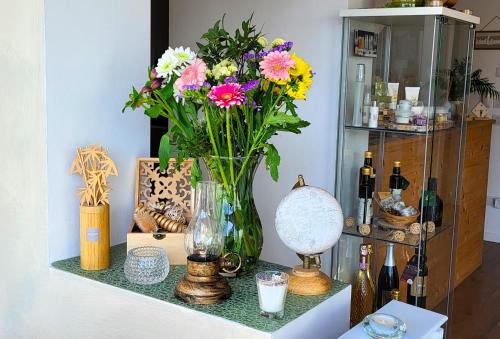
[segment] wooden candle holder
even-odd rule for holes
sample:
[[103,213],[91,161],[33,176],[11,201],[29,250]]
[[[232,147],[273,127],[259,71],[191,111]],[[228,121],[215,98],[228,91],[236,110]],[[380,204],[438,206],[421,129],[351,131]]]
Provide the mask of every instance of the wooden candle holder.
[[187,303],[192,304],[214,304],[219,303],[231,296],[231,289],[226,279],[219,275],[219,258],[215,257],[210,260],[203,261],[198,257],[192,255],[187,258],[187,273],[178,283],[175,290],[175,296]]

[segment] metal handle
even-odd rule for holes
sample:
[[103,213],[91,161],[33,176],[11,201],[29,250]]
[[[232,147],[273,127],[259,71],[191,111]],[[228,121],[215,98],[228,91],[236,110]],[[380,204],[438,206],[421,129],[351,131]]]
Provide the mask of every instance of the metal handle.
[[[224,255],[221,259],[222,259],[221,268],[225,273],[235,273],[239,271],[242,265],[242,260],[240,255],[236,253],[232,252],[229,252]],[[238,262],[238,266],[237,264],[235,269],[233,263],[233,262],[231,257],[236,258],[237,258]],[[232,267],[233,269],[230,268]]]

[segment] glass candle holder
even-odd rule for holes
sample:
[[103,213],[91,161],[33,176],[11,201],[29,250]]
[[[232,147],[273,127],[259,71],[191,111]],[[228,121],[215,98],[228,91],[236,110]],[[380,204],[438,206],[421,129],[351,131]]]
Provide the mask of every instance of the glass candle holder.
[[288,285],[288,274],[280,271],[264,271],[256,274],[256,279],[259,301],[259,305],[261,310],[260,314],[271,319],[284,317],[284,308]]
[[158,283],[164,280],[167,276],[169,272],[169,263],[164,249],[162,248],[150,246],[145,246],[132,249],[128,252],[124,267],[125,276],[127,280],[133,283],[145,285]]

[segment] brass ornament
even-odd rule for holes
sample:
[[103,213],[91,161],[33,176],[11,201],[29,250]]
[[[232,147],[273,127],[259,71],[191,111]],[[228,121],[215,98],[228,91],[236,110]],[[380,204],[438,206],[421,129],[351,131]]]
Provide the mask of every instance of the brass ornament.
[[164,215],[157,212],[144,206],[141,206],[136,209],[136,213],[148,213],[156,222],[159,228],[160,228],[164,231],[171,233],[180,233],[184,232],[186,225],[173,220],[171,220]]

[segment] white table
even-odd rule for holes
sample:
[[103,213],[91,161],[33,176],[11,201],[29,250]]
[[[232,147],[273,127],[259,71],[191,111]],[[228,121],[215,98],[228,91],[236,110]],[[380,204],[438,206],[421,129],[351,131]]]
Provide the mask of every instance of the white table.
[[[443,332],[441,327],[448,319],[448,317],[441,314],[401,302],[393,300],[375,313],[383,313],[393,315],[399,318],[407,324],[407,332],[403,339],[427,339],[442,338]],[[361,323],[360,323],[339,338],[340,339],[371,339],[371,337],[365,333]]]

